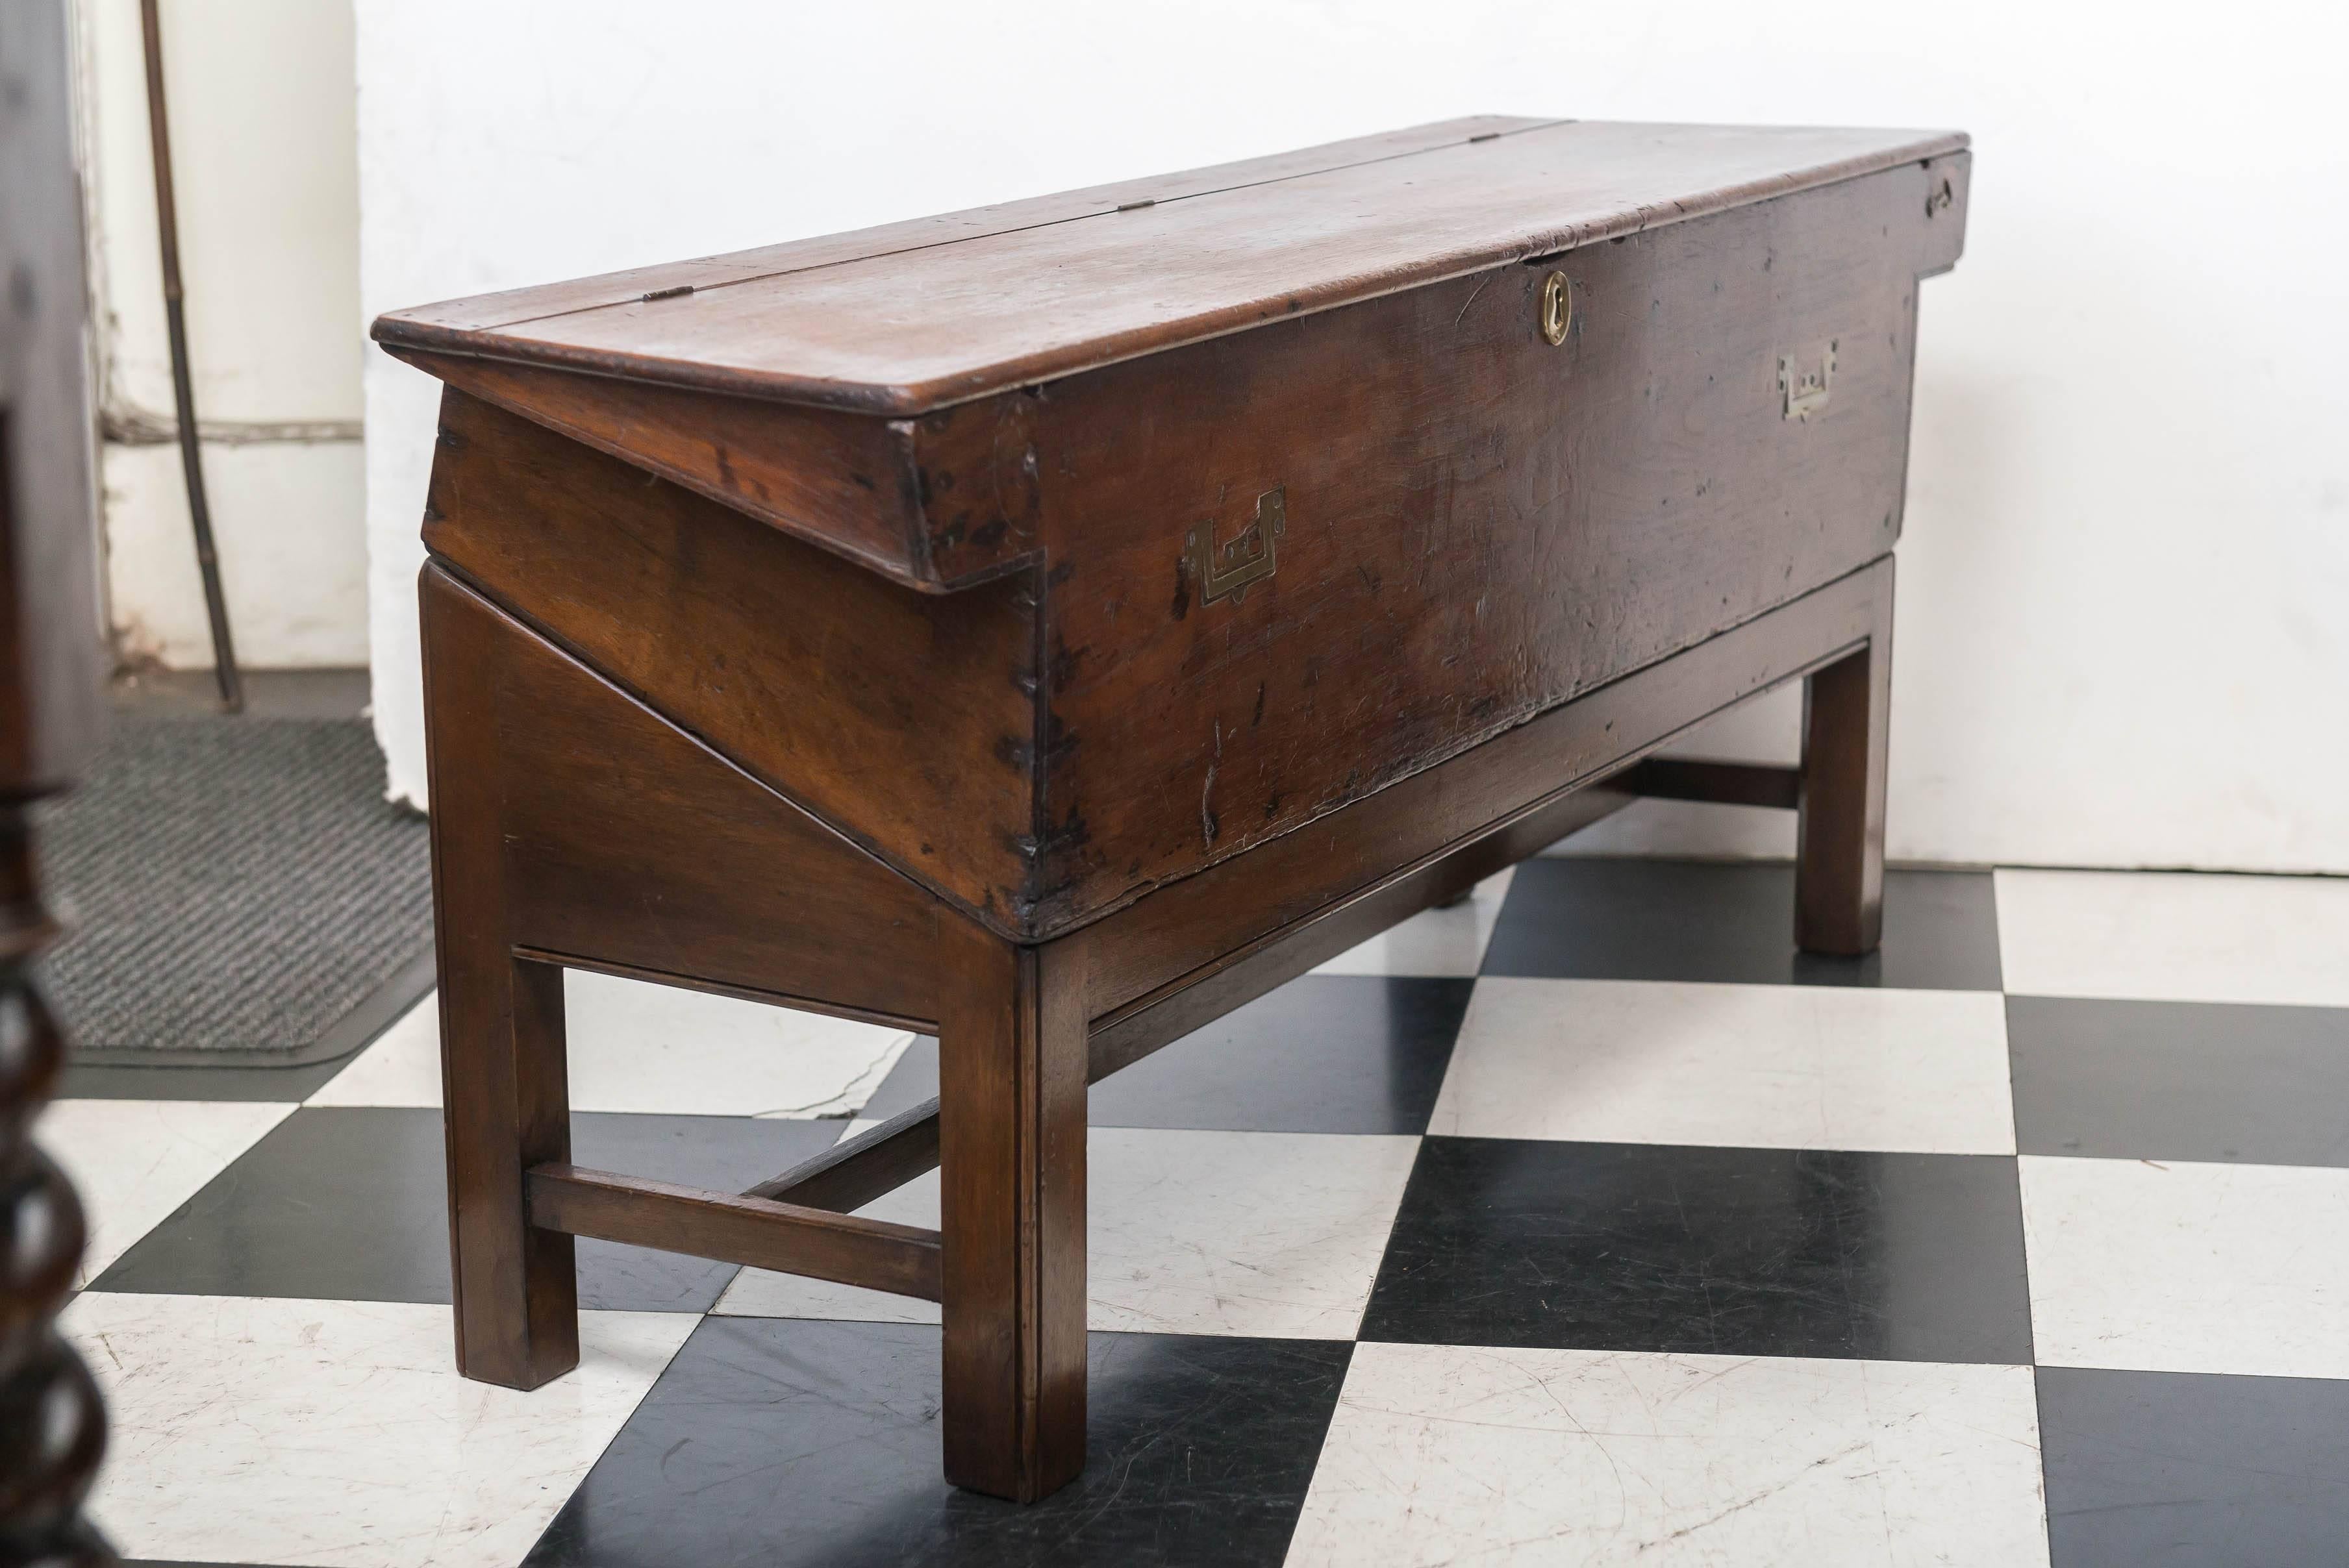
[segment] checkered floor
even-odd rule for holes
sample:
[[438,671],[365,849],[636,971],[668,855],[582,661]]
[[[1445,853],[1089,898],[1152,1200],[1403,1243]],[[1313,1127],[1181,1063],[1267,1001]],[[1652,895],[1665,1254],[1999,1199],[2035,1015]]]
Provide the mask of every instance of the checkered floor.
[[[586,1356],[579,1371],[530,1396],[463,1382],[451,1368],[433,1020],[419,1010],[346,1067],[285,1074],[125,1069],[78,1073],[44,1130],[95,1206],[91,1278],[65,1317],[108,1390],[117,1430],[92,1511],[130,1555],[203,1563],[541,1565],[1255,1563],[2318,1564],[2349,1558],[2349,881],[2015,872],[1894,873],[1881,954],[1854,965],[1795,956],[1785,867],[1546,859],[1410,923],[1095,1088],[1092,1105],[1092,1459],[1081,1482],[1032,1510],[951,1491],[938,1480],[936,1310],[922,1304],[611,1245],[580,1246]],[[709,998],[573,976],[574,1126],[582,1162],[714,1187],[742,1187],[928,1092],[930,1042]],[[935,1177],[871,1212],[935,1223]]]

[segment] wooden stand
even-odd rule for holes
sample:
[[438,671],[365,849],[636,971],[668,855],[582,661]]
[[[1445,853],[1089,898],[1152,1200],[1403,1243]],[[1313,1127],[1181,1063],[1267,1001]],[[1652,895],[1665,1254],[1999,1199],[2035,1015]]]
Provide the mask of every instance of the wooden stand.
[[[958,1485],[1027,1501],[1074,1478],[1085,1454],[1085,1086],[1644,794],[1785,807],[1799,812],[1798,934],[1815,952],[1865,954],[1880,930],[1889,634],[1915,278],[1955,259],[1962,140],[1874,133],[1716,133],[1472,121],[1156,182],[1229,230],[1225,279],[1174,277],[1161,294],[1252,288],[1287,269],[1274,297],[1329,307],[1232,334],[1240,304],[1067,344],[1015,311],[899,374],[848,384],[680,358],[697,335],[756,317],[762,363],[836,352],[841,288],[887,296],[986,240],[857,235],[700,264],[702,284],[638,274],[387,317],[378,335],[447,381],[421,579],[459,1357],[466,1376],[531,1388],[579,1358],[572,1236],[652,1245],[941,1302],[946,1475]],[[644,978],[938,1034],[940,1098],[739,1195],[693,1191],[570,1163],[561,969]],[[1085,263],[1109,292],[1137,265],[1125,187],[934,222],[938,234],[997,234],[1015,253],[969,258],[996,293],[1068,289],[1065,253],[1102,224]],[[1661,744],[1727,707],[1797,678],[1808,694],[1800,769],[1649,758]],[[1306,258],[1257,255],[1237,190],[1363,223],[1336,299]],[[1521,237],[1475,267],[1430,242],[1405,139],[1442,175],[1493,187],[1478,222]],[[1564,131],[1671,155],[1576,205],[1541,179]],[[937,1232],[855,1217],[853,1211],[935,1167],[944,1177]],[[1424,287],[1366,289],[1399,246],[1439,257]],[[1687,213],[1669,244],[1645,245],[1616,209]],[[1567,229],[1628,242],[1521,261]],[[708,316],[660,314],[682,291],[708,291]]]
[[[1893,586],[1889,559],[1352,807],[1346,840],[1392,849],[1402,863],[1343,890],[1313,845],[1232,862],[1042,946],[1009,944],[823,827],[434,566],[423,582],[460,1363],[468,1377],[532,1388],[578,1362],[573,1235],[648,1245],[943,1302],[947,1476],[960,1485],[1025,1501],[1046,1495],[1081,1468],[1085,1370],[1085,1086],[1643,795],[1795,807],[1803,825],[1796,898],[1811,951],[1870,952],[1881,920],[1884,686]],[[560,967],[567,965],[937,1033],[941,1097],[737,1197],[571,1166]],[[1778,683],[1806,680],[1806,755],[1800,769],[1638,758],[1677,732]],[[941,1165],[945,1174],[939,1233],[854,1217],[849,1212]],[[1553,785],[1470,834],[1446,839],[1437,803],[1454,790],[1482,797],[1527,777]],[[785,906],[836,899],[860,912],[835,928]],[[1280,919],[1295,891],[1329,896],[1301,919]],[[723,966],[691,962],[726,929]]]

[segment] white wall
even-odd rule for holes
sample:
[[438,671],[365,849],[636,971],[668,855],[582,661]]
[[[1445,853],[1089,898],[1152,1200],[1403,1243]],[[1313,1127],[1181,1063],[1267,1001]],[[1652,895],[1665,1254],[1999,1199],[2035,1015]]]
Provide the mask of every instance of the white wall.
[[[1220,160],[1466,112],[1963,127],[1977,137],[1969,258],[1927,289],[1897,645],[1890,850],[1897,858],[2349,871],[2349,459],[2343,456],[2349,334],[2341,258],[2349,232],[2335,74],[2349,28],[2337,8],[2249,0],[2226,12],[1988,0],[1968,7],[1709,0],[1635,8],[1525,0],[1199,2],[1179,7],[1052,3],[776,5],[758,0],[588,0],[485,6],[451,0],[358,0],[364,303],[369,311]],[[412,580],[434,397],[427,379],[378,356],[367,368],[377,710],[398,790],[421,794]],[[1743,813],[1640,807],[1607,828],[1616,844],[1769,845]],[[1791,747],[1791,702],[1736,725],[1749,748]]]
[[[357,294],[357,209],[352,21],[348,0],[176,0],[160,7],[191,357],[207,488],[240,662],[258,667],[361,665],[367,660],[364,456],[358,439],[365,336]],[[110,621],[119,654],[181,667],[209,667],[212,657],[174,428],[138,0],[78,0],[103,443],[100,459]]]

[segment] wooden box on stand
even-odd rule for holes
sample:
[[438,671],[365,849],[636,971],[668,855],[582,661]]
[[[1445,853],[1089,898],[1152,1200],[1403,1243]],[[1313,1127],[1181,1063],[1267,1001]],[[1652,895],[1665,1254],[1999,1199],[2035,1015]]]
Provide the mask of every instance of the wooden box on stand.
[[[946,1474],[976,1490],[1033,1500],[1074,1477],[1084,1454],[1086,1085],[1644,793],[1785,806],[1800,813],[1797,936],[1816,952],[1868,952],[1879,928],[1892,558],[1902,507],[1919,281],[1959,257],[1970,160],[1959,134],[1557,122],[1491,118],[384,316],[378,340],[447,383],[424,531],[423,612],[460,1364],[469,1376],[530,1387],[576,1361],[573,1235],[652,1244],[941,1301]],[[741,1195],[697,1191],[569,1165],[560,970],[585,967],[937,1032],[940,1099]],[[1798,769],[1644,760],[1664,740],[1730,706],[1798,677],[1809,686]],[[850,1212],[935,1165],[944,1177],[937,1233]]]

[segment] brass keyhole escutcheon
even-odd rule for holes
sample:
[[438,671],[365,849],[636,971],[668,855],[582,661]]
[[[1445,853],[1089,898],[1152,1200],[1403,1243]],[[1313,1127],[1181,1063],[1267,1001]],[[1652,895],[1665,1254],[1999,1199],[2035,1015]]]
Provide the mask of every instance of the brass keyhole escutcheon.
[[1564,272],[1551,272],[1544,281],[1539,309],[1539,324],[1543,336],[1551,346],[1560,346],[1566,341],[1572,320],[1572,298],[1570,283]]

